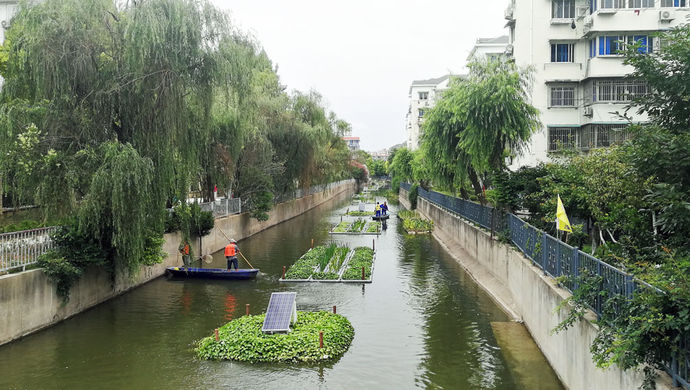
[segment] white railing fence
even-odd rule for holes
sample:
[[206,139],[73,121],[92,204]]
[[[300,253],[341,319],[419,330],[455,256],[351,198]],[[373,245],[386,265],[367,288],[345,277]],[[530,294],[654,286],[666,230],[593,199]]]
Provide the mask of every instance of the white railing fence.
[[53,248],[53,242],[50,235],[59,227],[48,227],[36,229],[0,234],[0,272],[6,271],[16,268],[20,268],[24,269],[26,266],[37,262],[38,257]]

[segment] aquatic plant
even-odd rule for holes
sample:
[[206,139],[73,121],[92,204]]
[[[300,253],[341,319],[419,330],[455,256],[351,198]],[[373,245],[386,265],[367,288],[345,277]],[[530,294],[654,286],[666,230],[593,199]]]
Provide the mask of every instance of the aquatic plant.
[[324,246],[317,246],[306,253],[296,261],[294,265],[291,266],[285,275],[286,279],[307,279],[312,273],[315,267],[319,264],[319,260],[324,254],[327,248]]
[[356,210],[354,211],[350,211],[345,214],[349,216],[362,217],[371,216],[375,214],[373,211],[360,211]]
[[349,228],[351,223],[349,222],[340,222],[333,230],[332,232],[338,233],[342,233],[347,232]]
[[365,231],[367,232],[365,233],[376,233],[380,232],[381,228],[381,226],[380,222],[370,222],[367,227]]
[[[215,341],[215,336],[210,336],[197,341],[195,350],[199,358],[213,360],[233,360],[253,363],[264,362],[319,362],[337,359],[347,351],[354,337],[354,329],[348,320],[341,315],[323,312],[298,312],[297,321],[294,325],[291,332],[286,334],[264,334],[261,330],[265,315],[247,316],[241,317],[231,321],[218,329],[219,341]],[[323,330],[323,348],[319,348],[319,334]]]
[[348,230],[348,232],[355,233],[360,233],[364,227],[366,223],[363,219],[360,218],[352,224]]
[[354,253],[348,264],[348,269],[343,273],[342,278],[344,280],[362,280],[362,267],[365,267],[365,279],[371,279],[371,270],[372,268],[374,251],[370,248],[366,247],[357,247]]
[[404,210],[398,211],[398,216],[403,222],[403,228],[409,233],[423,233],[430,232],[433,228],[433,221],[422,218],[414,211]]

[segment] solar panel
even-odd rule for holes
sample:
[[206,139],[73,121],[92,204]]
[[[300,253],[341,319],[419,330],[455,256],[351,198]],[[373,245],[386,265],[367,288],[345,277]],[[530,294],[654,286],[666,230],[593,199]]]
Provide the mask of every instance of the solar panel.
[[280,293],[272,293],[270,299],[262,329],[263,332],[290,332],[290,321],[296,322],[297,318],[296,304],[295,300],[296,296],[296,292],[284,292]]

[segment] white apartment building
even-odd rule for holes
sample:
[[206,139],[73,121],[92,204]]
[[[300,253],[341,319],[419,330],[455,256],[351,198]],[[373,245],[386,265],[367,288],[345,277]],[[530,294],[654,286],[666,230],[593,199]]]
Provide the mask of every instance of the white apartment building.
[[427,80],[414,80],[409,89],[409,105],[405,120],[408,137],[407,142],[408,149],[413,150],[417,149],[420,143],[421,127],[425,111],[431,108],[440,97],[441,93],[448,88],[451,75],[446,75],[441,77]]
[[[18,0],[0,0],[0,44],[4,44],[6,30],[10,27],[10,23],[12,18],[18,10]],[[2,77],[0,77],[0,88],[5,83]]]
[[477,39],[473,48],[467,58],[468,63],[474,60],[482,60],[480,59],[494,60],[507,57],[507,50],[510,43],[509,36],[505,35],[501,36],[492,38],[479,38]]
[[[575,147],[584,150],[612,145],[625,139],[628,121],[617,114],[623,113],[625,105],[635,96],[646,93],[648,87],[644,81],[629,81],[622,78],[632,71],[632,67],[624,65],[618,50],[628,44],[639,42],[642,46],[640,50],[651,52],[659,49],[662,44],[653,34],[690,21],[690,0],[512,0],[505,13],[510,31],[510,49],[518,66],[534,66],[534,82],[531,102],[541,113],[542,129],[532,137],[528,150],[513,160],[510,166],[513,169],[547,160],[550,153],[563,146]],[[647,117],[631,110],[626,113],[634,123],[647,121]]]

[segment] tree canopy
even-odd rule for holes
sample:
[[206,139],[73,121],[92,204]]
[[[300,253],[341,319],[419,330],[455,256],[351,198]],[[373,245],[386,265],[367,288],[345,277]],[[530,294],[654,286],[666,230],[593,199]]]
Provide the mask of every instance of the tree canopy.
[[166,208],[186,199],[190,191],[210,199],[215,185],[223,192],[240,198],[257,219],[265,219],[275,197],[298,188],[345,178],[350,174],[348,149],[339,134],[350,125],[327,110],[319,93],[286,92],[271,61],[256,41],[235,28],[227,15],[205,0],[150,0],[131,2],[108,0],[48,0],[35,5],[22,4],[7,33],[0,58],[0,72],[5,80],[0,100],[0,171],[4,191],[15,205],[38,204],[47,215],[79,215],[78,227],[114,249],[111,253],[134,269],[144,250],[144,229],[162,233]]

